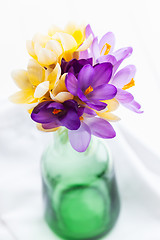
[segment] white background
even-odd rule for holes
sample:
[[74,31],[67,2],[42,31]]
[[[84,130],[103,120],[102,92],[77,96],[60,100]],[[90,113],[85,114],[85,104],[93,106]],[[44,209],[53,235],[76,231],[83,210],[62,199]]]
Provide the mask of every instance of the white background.
[[[121,236],[125,240],[160,240],[160,234],[158,224],[160,217],[158,201],[160,202],[154,193],[154,189],[159,187],[159,180],[155,181],[151,181],[151,176],[143,167],[138,159],[143,159],[148,168],[154,169],[159,174],[160,171],[159,160],[156,156],[147,160],[148,148],[159,155],[160,151],[160,74],[160,7],[159,0],[136,0],[132,1],[122,0],[107,1],[99,0],[68,0],[64,1],[46,0],[29,0],[25,1],[19,0],[1,0],[0,11],[0,158],[3,157],[0,161],[0,191],[3,196],[0,201],[0,213],[9,224],[12,233],[8,233],[6,226],[0,223],[0,240],[8,240],[12,239],[25,240],[49,240],[53,237],[45,228],[37,214],[36,219],[32,207],[38,208],[37,202],[40,200],[40,194],[39,175],[39,160],[43,146],[43,141],[48,142],[50,135],[39,134],[25,111],[17,106],[15,106],[7,101],[8,96],[18,90],[11,79],[10,74],[13,69],[17,69],[26,68],[29,57],[26,48],[26,40],[31,38],[37,32],[46,33],[49,27],[53,24],[63,27],[70,21],[74,21],[78,23],[90,23],[96,35],[101,36],[108,31],[113,31],[116,37],[116,49],[128,46],[132,46],[134,50],[132,56],[126,60],[125,64],[135,64],[137,68],[137,73],[135,77],[136,85],[132,91],[135,96],[135,99],[141,103],[144,113],[139,115],[131,112],[122,108],[119,112],[122,119],[120,123],[114,125],[120,125],[120,128],[125,129],[122,135],[127,136],[127,132],[130,131],[135,134],[135,140],[129,143],[129,136],[124,140],[119,132],[116,141],[122,141],[122,153],[132,155],[129,161],[121,159],[120,163],[116,165],[119,184],[122,195],[122,200],[128,200],[125,204],[126,208],[126,215],[122,214],[124,222],[133,223],[129,225],[127,230],[120,225],[116,235],[113,234],[110,239],[117,240],[117,236]],[[132,193],[126,192],[125,183],[131,183]],[[138,205],[131,197],[136,193]],[[38,239],[36,233],[39,233],[40,225],[43,230]],[[133,184],[130,178],[136,178],[138,182]],[[28,160],[31,156],[37,160],[34,162]],[[142,147],[139,143],[138,138],[143,142]],[[7,126],[12,126],[13,123],[14,128],[9,129]],[[141,205],[146,205],[142,212]],[[28,178],[28,173],[30,177],[26,182],[23,180]],[[32,201],[31,205],[27,205],[28,201]],[[150,206],[154,204],[155,210]],[[153,231],[152,235],[148,225]],[[32,237],[28,234],[33,232]],[[137,154],[137,159],[133,152]],[[148,209],[151,215],[148,215]],[[47,231],[47,237],[44,235]],[[15,234],[20,237],[14,237]],[[19,170],[14,173],[15,169]],[[145,144],[146,148],[142,148]],[[36,221],[40,221],[38,225]],[[138,191],[136,186],[139,186]],[[133,148],[130,149],[131,144]]]

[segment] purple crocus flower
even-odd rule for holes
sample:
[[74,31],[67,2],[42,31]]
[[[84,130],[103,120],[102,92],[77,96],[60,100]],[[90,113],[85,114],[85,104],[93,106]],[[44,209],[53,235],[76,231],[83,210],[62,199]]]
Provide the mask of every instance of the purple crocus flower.
[[141,108],[140,104],[135,101],[133,95],[125,90],[133,86],[134,86],[134,78],[136,71],[136,67],[133,65],[128,65],[116,73],[115,76],[113,76],[110,82],[112,84],[117,87],[117,93],[115,98],[125,107],[137,113],[141,113],[144,112],[139,109]]
[[76,130],[68,130],[69,141],[74,149],[79,152],[84,152],[87,148],[89,145],[91,139],[91,135],[95,135],[96,137],[105,138],[103,139],[113,138],[117,135],[116,134],[113,128],[109,122],[96,116],[96,114],[93,110],[86,108],[81,107],[78,112],[81,122],[81,123],[80,127]]
[[81,53],[80,57],[91,57],[94,59],[95,63],[99,63],[108,62],[112,63],[113,67],[113,74],[115,73],[122,62],[132,54],[133,49],[130,47],[122,48],[114,52],[115,41],[115,37],[113,33],[111,32],[106,33],[100,40],[101,41],[98,41],[98,37],[95,37],[90,25],[87,25],[85,30],[86,36],[89,36],[91,33],[94,38],[94,39],[90,48],[90,53],[87,51]]
[[63,103],[60,103],[52,101],[46,101],[42,102],[35,107],[32,112],[31,117],[33,120],[39,123],[41,123],[43,128],[45,129],[49,129],[56,128],[60,126],[64,126],[70,130],[77,130],[80,126],[80,120],[78,114],[78,105],[76,101],[72,100],[68,100]]
[[93,61],[93,59],[91,58],[87,58],[89,59],[82,59],[78,60],[76,59],[72,59],[72,60],[68,62],[63,59],[61,61],[61,69],[62,73],[61,74],[67,73],[70,72],[72,73],[77,77],[78,74],[83,67],[88,64],[92,65]]
[[103,64],[98,64],[93,67],[92,66],[88,64],[84,66],[81,70],[78,75],[78,78],[75,77],[74,74],[69,72],[66,77],[65,82],[66,86],[68,90],[72,95],[77,96],[90,107],[98,111],[102,110],[108,105],[100,100],[108,100],[114,98],[117,92],[117,91],[116,87],[107,83],[110,81],[112,74],[112,64],[110,63],[101,63]]

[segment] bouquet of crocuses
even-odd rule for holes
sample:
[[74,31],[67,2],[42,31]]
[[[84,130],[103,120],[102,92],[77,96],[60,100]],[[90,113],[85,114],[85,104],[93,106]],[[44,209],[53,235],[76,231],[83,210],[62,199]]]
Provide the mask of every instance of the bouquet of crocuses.
[[69,140],[73,148],[79,152],[84,152],[89,145],[92,134],[98,137],[106,139],[115,137],[116,134],[112,126],[109,122],[119,120],[119,117],[112,113],[121,104],[125,107],[137,113],[141,113],[140,106],[134,99],[133,95],[126,90],[135,85],[134,77],[136,70],[135,65],[128,65],[120,70],[118,70],[122,62],[132,54],[132,47],[127,47],[114,51],[115,39],[113,32],[106,33],[100,40],[94,34],[90,26],[77,26],[74,24],[68,24],[64,30],[58,28],[54,26],[50,28],[47,35],[36,34],[31,41],[27,41],[27,50],[31,57],[28,64],[27,70],[22,70],[14,71],[12,75],[16,83],[21,90],[12,96],[11,99],[14,103],[28,104],[31,117],[37,124],[38,129],[44,131],[49,132],[57,130],[62,126],[67,128]]

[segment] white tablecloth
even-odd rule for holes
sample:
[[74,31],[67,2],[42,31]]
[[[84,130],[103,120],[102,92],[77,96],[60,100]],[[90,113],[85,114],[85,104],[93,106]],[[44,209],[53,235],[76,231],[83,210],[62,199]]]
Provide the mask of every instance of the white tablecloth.
[[[24,109],[19,106],[15,106],[5,100],[0,103],[1,110],[0,115],[0,240],[55,240],[59,238],[52,233],[43,219],[43,208],[41,195],[40,162],[40,158],[43,151],[46,146],[52,139],[52,134],[39,132]],[[117,223],[115,227],[105,239],[110,240],[115,240],[119,239],[128,240],[160,240],[160,234],[160,157],[154,153],[127,130],[122,125],[118,124],[117,133],[117,138],[107,141],[113,155],[118,184],[121,200],[121,212]]]

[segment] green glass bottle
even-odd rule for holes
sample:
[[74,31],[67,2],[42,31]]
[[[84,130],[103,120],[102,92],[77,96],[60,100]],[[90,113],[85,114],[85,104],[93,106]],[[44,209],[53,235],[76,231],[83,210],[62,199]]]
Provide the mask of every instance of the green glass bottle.
[[59,236],[65,239],[73,240],[80,239],[78,240],[98,239],[107,234],[114,225],[118,217],[120,206],[119,199],[115,177],[112,161],[108,150],[105,144],[100,139],[92,137],[92,140],[87,150],[83,153],[76,152],[71,146],[68,140],[68,135],[66,130],[59,130],[56,134],[54,143],[48,147],[48,148],[44,153],[42,159],[42,170],[43,192],[45,207],[45,219],[52,230]]

